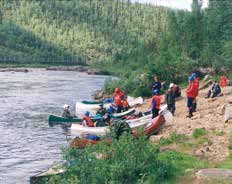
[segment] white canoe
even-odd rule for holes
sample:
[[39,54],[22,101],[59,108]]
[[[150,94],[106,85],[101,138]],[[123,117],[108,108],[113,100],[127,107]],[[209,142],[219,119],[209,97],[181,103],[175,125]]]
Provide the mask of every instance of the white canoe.
[[[136,119],[129,120],[125,121],[128,123],[140,121],[145,120],[151,120],[152,118],[152,114],[147,114],[149,115],[146,115]],[[162,105],[160,109],[159,113],[161,113],[167,109],[167,105]],[[169,120],[167,121],[171,121],[173,120]],[[168,116],[169,118],[169,115],[165,115]]]
[[[81,134],[89,134],[100,135],[100,136],[110,132],[109,126],[101,127],[83,127],[82,125],[73,123],[71,127],[72,134],[73,134],[77,133],[78,135]],[[146,120],[145,118],[145,120],[133,122],[129,123],[129,125],[132,129],[135,128],[142,126],[144,126],[150,122],[150,120]]]
[[[77,116],[84,113],[86,111],[91,111],[89,112],[94,113],[99,109],[99,105],[97,104],[84,104],[80,102],[77,102],[76,105],[76,116]],[[136,98],[130,97],[128,95],[128,99],[127,99],[130,106],[132,107],[136,105],[139,105],[143,103],[143,98],[141,97]],[[105,104],[104,105],[105,108],[109,108],[111,104],[109,103]]]

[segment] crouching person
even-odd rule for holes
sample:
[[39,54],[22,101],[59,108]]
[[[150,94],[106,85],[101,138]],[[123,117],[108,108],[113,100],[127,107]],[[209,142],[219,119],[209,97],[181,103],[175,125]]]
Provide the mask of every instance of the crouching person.
[[87,111],[86,111],[82,119],[83,119],[82,124],[84,127],[94,127],[94,124],[90,117],[89,118],[90,113]]

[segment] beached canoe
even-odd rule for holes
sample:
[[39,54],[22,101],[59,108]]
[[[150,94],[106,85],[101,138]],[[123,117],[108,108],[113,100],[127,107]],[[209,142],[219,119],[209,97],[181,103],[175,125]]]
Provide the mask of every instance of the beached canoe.
[[[143,135],[145,135],[149,136],[157,133],[163,128],[165,123],[165,119],[163,115],[161,114],[155,118],[151,120],[150,121],[144,128],[143,131]],[[102,139],[96,140],[92,140],[87,138],[87,135],[86,137],[78,138],[78,137],[72,140],[70,144],[70,147],[75,148],[82,149],[86,147],[88,145],[93,145],[103,141],[104,143],[109,144],[111,141],[111,139],[106,139],[100,140]],[[132,131],[132,135],[135,137],[139,136],[138,135],[137,130],[135,129]]]
[[[77,102],[76,105],[76,116],[79,116],[77,115],[82,114],[86,111],[90,111],[92,113],[96,112],[99,108],[99,104],[85,104],[81,102]],[[131,97],[127,97],[129,98],[127,99],[130,107],[132,107],[136,105],[141,105],[143,102],[143,98],[141,97],[135,98]],[[106,103],[105,105],[104,103],[104,108],[109,108],[111,105],[111,103]]]
[[113,118],[122,118],[123,116],[127,116],[132,114],[136,111],[135,110],[133,107],[132,109],[130,109],[124,112],[119,113],[115,113],[110,116]]
[[[72,133],[75,134],[79,135],[82,134],[86,134],[101,135],[99,136],[104,135],[110,132],[109,126],[101,127],[83,127],[82,125],[76,124],[72,124],[71,129]],[[140,127],[146,126],[148,124],[152,122],[155,118],[151,120],[150,118],[149,120],[149,115],[145,118],[141,118],[140,120],[138,119],[132,120],[129,122],[129,126],[133,129]],[[166,106],[164,106],[161,108],[160,115],[164,118],[165,122],[169,124],[172,123],[173,119],[173,117],[171,113],[167,110]],[[153,130],[152,128],[148,133]]]

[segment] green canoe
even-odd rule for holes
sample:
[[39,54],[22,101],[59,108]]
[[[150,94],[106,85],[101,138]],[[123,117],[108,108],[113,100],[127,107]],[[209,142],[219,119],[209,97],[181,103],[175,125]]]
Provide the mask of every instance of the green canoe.
[[78,118],[70,118],[64,117],[53,115],[49,115],[48,120],[50,122],[71,122],[69,123],[76,122],[82,122],[82,119]]
[[83,101],[80,103],[87,104],[99,104],[103,102],[95,101]]
[[[64,117],[53,115],[49,115],[48,120],[49,123],[52,124],[67,123],[65,124],[77,123],[81,123],[82,121],[82,119],[80,118],[70,118]],[[101,116],[96,116],[91,118],[93,122],[94,122],[102,118]]]

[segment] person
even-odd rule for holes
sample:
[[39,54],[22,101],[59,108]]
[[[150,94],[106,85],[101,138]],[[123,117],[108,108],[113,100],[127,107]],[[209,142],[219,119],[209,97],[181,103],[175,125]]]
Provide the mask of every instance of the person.
[[62,114],[62,117],[73,118],[73,115],[72,117],[69,109],[70,109],[70,106],[66,104],[63,106],[64,110]]
[[187,117],[191,118],[192,116],[193,118],[193,102],[196,96],[197,92],[196,92],[197,90],[196,85],[194,83],[194,78],[195,77],[191,76],[187,79],[189,80],[189,84],[186,90],[187,101],[188,113],[189,113]]
[[152,119],[156,117],[157,116],[158,116],[160,108],[161,100],[161,95],[160,97],[159,92],[157,89],[153,91],[153,96],[151,100],[151,104],[149,105],[151,105],[152,113]]
[[89,116],[90,115],[89,111],[86,111],[82,119],[83,119],[82,124],[84,127],[94,127],[94,123],[93,122]]
[[226,87],[228,84],[228,78],[225,76],[221,76],[220,79],[219,83],[220,87]]
[[129,104],[126,97],[125,97],[122,103],[123,108],[123,112],[127,111],[129,108]]
[[154,82],[152,84],[152,91],[157,90],[160,95],[161,92],[162,85],[158,77],[156,76],[154,76]]
[[221,93],[221,89],[219,84],[215,81],[214,82],[210,88],[206,97],[207,98],[209,98],[211,95],[212,92],[213,94],[211,98],[213,98],[217,96]]
[[122,110],[122,101],[124,98],[124,94],[121,90],[120,88],[115,88],[114,95],[113,93],[114,103],[115,107],[116,105],[117,113],[120,113]]
[[192,76],[194,79],[194,85],[196,89],[195,92],[195,97],[193,101],[193,105],[192,108],[193,106],[192,111],[195,112],[196,112],[197,106],[197,102],[196,97],[198,96],[199,88],[199,78],[198,78],[196,73],[193,73]]
[[172,90],[173,92],[174,90],[175,98],[177,98],[181,96],[181,90],[179,86],[173,83],[172,82],[169,86],[169,89],[171,86]]
[[106,107],[105,109],[103,103],[100,103],[99,106],[99,108],[97,112],[96,113],[97,115],[104,116],[105,115],[107,111],[106,112]]
[[169,86],[169,88],[165,97],[165,102],[167,103],[167,107],[170,112],[174,115],[176,107],[175,109],[175,98],[176,98],[174,89],[174,85],[172,82]]

